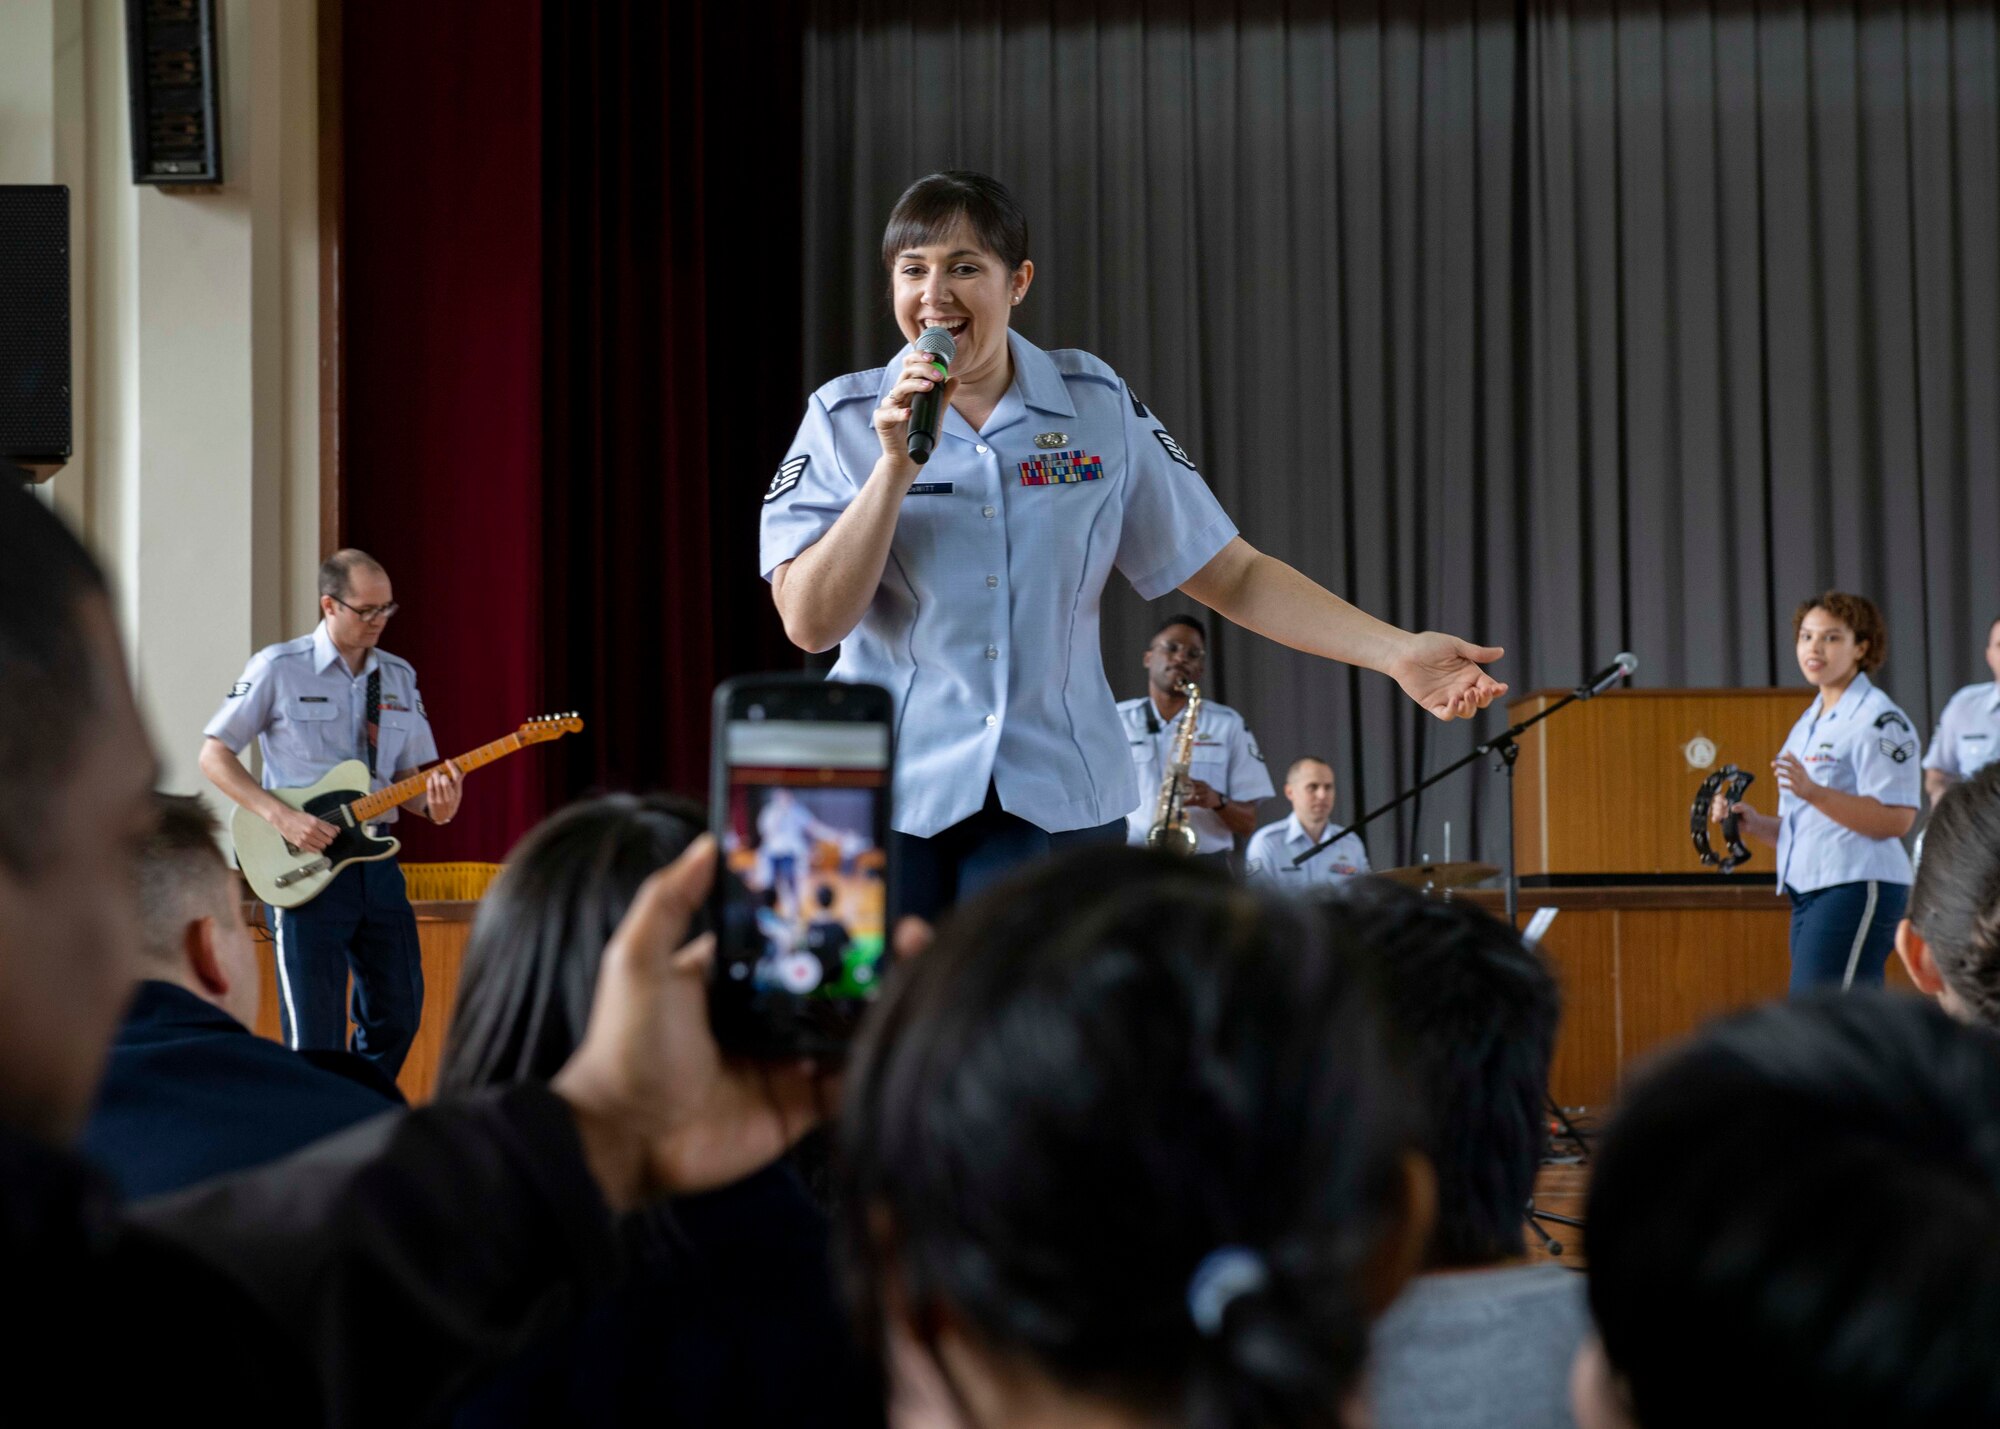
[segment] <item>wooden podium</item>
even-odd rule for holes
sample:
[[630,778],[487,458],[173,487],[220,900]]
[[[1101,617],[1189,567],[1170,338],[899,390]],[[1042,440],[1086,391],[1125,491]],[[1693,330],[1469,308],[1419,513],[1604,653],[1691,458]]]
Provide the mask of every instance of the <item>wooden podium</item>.
[[[1691,802],[1706,775],[1731,763],[1757,776],[1745,798],[1768,812],[1776,810],[1776,787],[1770,764],[1813,693],[1807,689],[1614,690],[1562,710],[1523,735],[1515,775],[1515,836],[1520,875],[1534,886],[1596,885],[1612,880],[1705,882],[1723,877],[1700,862],[1689,836]],[[1567,691],[1540,691],[1509,703],[1509,722],[1518,723],[1554,705]],[[1752,859],[1729,877],[1740,882],[1765,882],[1773,873],[1772,849],[1752,843]],[[1719,827],[1710,834],[1719,852],[1722,847]]]
[[[1564,1007],[1551,1079],[1552,1094],[1564,1105],[1608,1106],[1644,1059],[1722,1013],[1786,995],[1790,903],[1774,888],[1774,850],[1750,840],[1751,859],[1728,876],[1700,863],[1689,834],[1690,805],[1705,776],[1731,762],[1757,776],[1745,798],[1768,813],[1776,810],[1777,794],[1771,763],[1813,692],[1796,689],[1613,691],[1569,706],[1524,734],[1515,774],[1515,822],[1524,918],[1543,906],[1561,910],[1542,943],[1563,988]],[[1511,723],[1552,706],[1566,691],[1541,691],[1509,703]],[[1466,896],[1499,914],[1503,895],[1480,889]],[[1887,969],[1890,986],[1908,986],[1893,955]],[[1722,852],[1721,829],[1711,826],[1711,841]]]

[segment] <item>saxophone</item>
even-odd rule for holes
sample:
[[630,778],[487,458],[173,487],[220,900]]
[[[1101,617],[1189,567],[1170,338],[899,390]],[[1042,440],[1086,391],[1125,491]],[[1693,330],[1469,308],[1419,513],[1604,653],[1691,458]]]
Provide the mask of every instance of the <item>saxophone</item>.
[[1157,800],[1155,818],[1146,838],[1146,847],[1190,856],[1197,851],[1198,836],[1189,823],[1186,801],[1190,786],[1189,771],[1202,696],[1198,686],[1190,681],[1180,686],[1189,699],[1177,727],[1172,761],[1163,776]]

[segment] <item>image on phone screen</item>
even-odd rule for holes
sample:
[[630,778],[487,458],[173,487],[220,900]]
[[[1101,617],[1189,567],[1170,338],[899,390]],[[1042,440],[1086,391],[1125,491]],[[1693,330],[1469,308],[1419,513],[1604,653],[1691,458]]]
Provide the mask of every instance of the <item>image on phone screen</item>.
[[887,852],[883,846],[889,791],[889,730],[885,724],[737,718],[725,722],[726,812],[722,828],[725,888],[719,975],[750,1019],[778,1031],[788,1024],[838,1037],[880,980],[886,950]]

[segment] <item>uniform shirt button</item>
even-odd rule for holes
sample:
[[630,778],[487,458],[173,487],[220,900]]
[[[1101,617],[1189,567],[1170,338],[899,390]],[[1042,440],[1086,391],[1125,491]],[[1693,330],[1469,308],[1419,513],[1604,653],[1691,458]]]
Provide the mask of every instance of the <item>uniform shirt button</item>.
[[987,588],[992,589],[997,588],[999,581],[997,575],[990,575],[986,577],[986,584]]
[[990,449],[985,445],[977,445],[976,450],[978,453],[983,454],[987,453]]
[[999,652],[996,646],[989,645],[985,650],[985,657],[990,661],[998,659]]
[[985,722],[988,727],[993,727],[997,725],[997,716],[989,713],[985,718]]
[[982,508],[982,516],[990,520],[995,514],[995,509],[992,505],[987,505]]

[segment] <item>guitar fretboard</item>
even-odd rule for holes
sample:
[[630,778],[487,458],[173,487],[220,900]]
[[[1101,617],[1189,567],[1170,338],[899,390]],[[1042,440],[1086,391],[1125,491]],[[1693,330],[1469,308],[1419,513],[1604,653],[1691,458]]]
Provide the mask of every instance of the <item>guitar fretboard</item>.
[[[424,790],[429,773],[441,766],[434,765],[348,805],[356,823],[366,823],[395,808]],[[518,733],[512,733],[459,756],[454,761],[462,772],[467,773],[521,749],[524,743]]]

